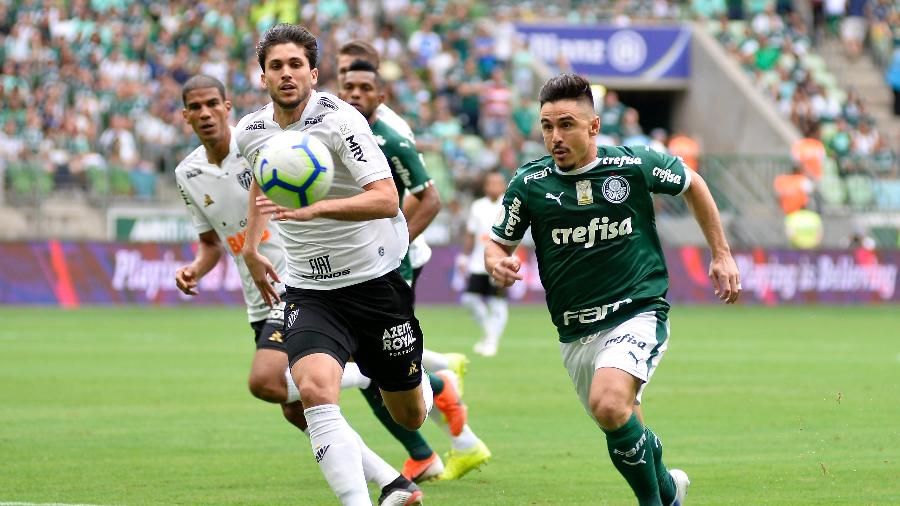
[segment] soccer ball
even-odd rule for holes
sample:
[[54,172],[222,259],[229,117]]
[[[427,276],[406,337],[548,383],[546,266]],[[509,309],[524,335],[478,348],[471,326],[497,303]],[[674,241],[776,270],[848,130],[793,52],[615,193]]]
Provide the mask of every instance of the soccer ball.
[[276,204],[291,208],[301,208],[312,204],[324,198],[330,189],[333,177],[333,161],[328,148],[319,140],[305,133],[294,130],[287,130],[277,134],[268,140],[260,149],[254,161],[253,173],[262,191]]

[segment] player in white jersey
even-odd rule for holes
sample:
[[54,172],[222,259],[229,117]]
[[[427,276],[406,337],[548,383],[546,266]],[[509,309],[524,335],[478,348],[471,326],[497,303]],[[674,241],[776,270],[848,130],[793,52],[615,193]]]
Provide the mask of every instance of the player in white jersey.
[[[194,262],[176,270],[176,285],[187,295],[196,295],[198,283],[219,261],[223,244],[231,255],[241,275],[243,292],[251,327],[254,332],[257,349],[251,369],[249,387],[254,396],[266,401],[280,404],[285,418],[304,432],[307,428],[299,393],[287,367],[288,360],[283,340],[283,302],[270,307],[263,299],[240,255],[245,238],[247,219],[247,199],[253,177],[246,159],[238,151],[234,131],[227,122],[231,104],[226,98],[224,86],[217,79],[207,76],[196,76],[187,81],[183,88],[184,116],[203,143],[176,167],[176,181],[199,235],[198,251]],[[360,441],[363,463],[367,479],[382,488],[382,504],[402,505],[413,504],[422,497],[421,491]],[[279,273],[285,273],[284,253],[276,224],[269,222],[262,235],[259,250]],[[348,368],[343,379],[349,382],[362,382],[366,380],[356,369]],[[284,287],[276,286],[278,292]]]
[[278,218],[287,258],[285,339],[292,375],[300,391],[314,456],[332,490],[344,505],[370,504],[365,481],[358,436],[342,416],[338,403],[342,369],[352,354],[361,371],[378,383],[384,403],[394,420],[411,431],[420,428],[427,414],[432,395],[421,369],[422,333],[412,307],[412,291],[396,270],[408,247],[408,234],[389,166],[364,119],[355,109],[331,94],[316,92],[318,48],[315,37],[301,25],[278,24],[265,33],[256,49],[264,84],[274,102],[242,119],[237,126],[238,148],[251,161],[265,141],[285,129],[304,131],[327,145],[334,161],[334,179],[327,198],[301,209],[287,209],[274,204],[252,183],[247,239],[242,254],[256,284],[270,303],[280,299],[268,280],[279,278],[272,264],[257,250],[267,216]]
[[508,319],[508,309],[505,289],[497,285],[486,271],[484,261],[485,246],[490,240],[490,233],[496,217],[502,208],[502,199],[506,186],[506,178],[497,170],[486,173],[483,185],[485,196],[474,201],[471,206],[464,236],[463,251],[457,261],[458,267],[469,274],[466,289],[461,299],[463,304],[469,309],[473,317],[482,329],[482,339],[474,345],[475,352],[487,357],[496,355],[501,337]]

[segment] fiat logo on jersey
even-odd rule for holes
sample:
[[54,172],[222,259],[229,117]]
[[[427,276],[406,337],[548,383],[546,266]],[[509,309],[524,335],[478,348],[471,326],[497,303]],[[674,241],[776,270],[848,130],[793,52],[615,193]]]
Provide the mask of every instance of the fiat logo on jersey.
[[630,192],[630,187],[626,179],[620,176],[609,176],[604,182],[602,186],[602,192],[605,199],[612,203],[621,203],[626,200]]
[[249,167],[247,167],[241,172],[236,175],[237,179],[242,188],[249,191],[253,178],[252,173]]

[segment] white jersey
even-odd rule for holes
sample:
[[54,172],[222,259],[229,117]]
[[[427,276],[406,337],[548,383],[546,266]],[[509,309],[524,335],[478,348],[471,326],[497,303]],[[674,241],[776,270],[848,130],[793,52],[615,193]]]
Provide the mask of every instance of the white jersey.
[[[286,254],[288,275],[285,282],[291,287],[326,290],[357,284],[383,275],[398,267],[408,248],[408,231],[405,219],[398,208],[397,217],[362,221],[346,221],[318,218],[305,222],[287,220],[279,223]],[[298,121],[286,128],[304,132],[323,142],[332,154],[334,165],[333,182],[326,199],[348,198],[362,193],[365,185],[383,179],[392,179],[390,166],[375,140],[367,121],[356,109],[333,95],[312,90],[307,104]],[[239,151],[251,161],[267,140],[283,130],[274,120],[274,105],[270,103],[261,109],[242,118],[236,128]]]
[[[415,137],[408,123],[395,112],[382,102],[377,109],[377,117],[402,136],[406,137],[415,143]],[[409,244],[409,257],[411,265],[415,269],[421,267],[430,260],[432,254],[432,250],[425,241],[424,234],[421,234]]]
[[472,203],[466,227],[467,232],[474,236],[474,246],[469,259],[468,272],[474,274],[487,274],[484,262],[485,247],[490,238],[491,230],[502,206],[502,196],[495,201],[491,201],[488,197],[479,198]]
[[[228,155],[221,163],[221,167],[209,162],[205,148],[200,145],[176,167],[175,174],[177,184],[185,203],[191,214],[194,226],[199,234],[214,230],[233,258],[239,271],[249,320],[253,322],[265,319],[270,309],[265,303],[258,289],[254,283],[240,253],[245,241],[249,197],[248,193],[253,176],[248,163],[237,149],[235,131],[232,127],[231,143]],[[265,230],[259,251],[271,261],[280,278],[286,274],[286,265],[282,243],[275,224],[271,221]]]

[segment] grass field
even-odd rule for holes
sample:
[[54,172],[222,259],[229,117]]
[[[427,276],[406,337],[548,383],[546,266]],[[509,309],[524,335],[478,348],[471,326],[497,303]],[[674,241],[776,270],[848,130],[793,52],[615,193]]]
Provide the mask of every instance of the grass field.
[[[306,438],[282,420],[278,407],[250,398],[244,382],[253,348],[240,308],[92,308],[70,311],[41,308],[2,307],[0,335],[0,502],[116,504],[190,504],[327,505],[336,503],[313,459]],[[672,313],[672,343],[644,398],[646,419],[665,442],[667,465],[686,469],[692,480],[688,505],[898,504],[900,497],[900,309],[896,307],[677,307]],[[515,307],[499,356],[489,359],[473,356],[465,386],[471,426],[495,453],[489,465],[459,481],[425,484],[427,505],[634,505],[630,491],[608,461],[602,434],[583,413],[566,375],[544,307]],[[461,309],[424,307],[420,311],[429,349],[470,351],[477,329]],[[400,446],[378,424],[357,392],[346,391],[341,402],[348,419],[374,449],[399,468],[405,457]],[[449,449],[447,438],[429,421],[424,432],[436,450]]]

